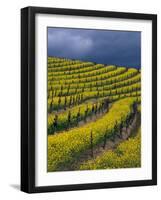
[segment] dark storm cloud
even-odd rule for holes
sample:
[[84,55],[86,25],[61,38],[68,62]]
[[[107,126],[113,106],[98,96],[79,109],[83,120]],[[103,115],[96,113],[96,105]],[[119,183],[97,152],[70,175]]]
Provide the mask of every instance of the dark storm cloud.
[[125,66],[140,67],[141,63],[141,33],[139,32],[117,31],[95,30],[76,29],[62,28],[48,28],[48,55],[53,56],[64,57],[74,59],[81,59],[81,60],[97,62],[98,63],[113,64],[121,66]]

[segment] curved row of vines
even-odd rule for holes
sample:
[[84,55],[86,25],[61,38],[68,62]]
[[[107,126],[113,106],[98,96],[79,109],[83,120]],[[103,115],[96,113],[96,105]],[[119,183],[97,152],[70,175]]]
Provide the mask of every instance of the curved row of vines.
[[[64,58],[52,57],[48,57],[48,87],[47,91],[48,129],[48,172],[57,171],[68,170],[70,165],[78,160],[86,152],[91,151],[93,155],[93,149],[97,147],[100,143],[103,143],[107,140],[114,141],[115,137],[122,133],[124,126],[127,130],[139,111],[141,100],[141,71],[134,68],[129,68],[122,66],[107,65],[91,62],[85,62],[78,60],[72,60]],[[79,169],[98,169],[115,168],[136,167],[140,167],[140,132],[135,137],[119,144],[116,150],[105,151],[100,155],[95,158],[91,154],[91,159],[88,161],[84,161],[79,167]]]

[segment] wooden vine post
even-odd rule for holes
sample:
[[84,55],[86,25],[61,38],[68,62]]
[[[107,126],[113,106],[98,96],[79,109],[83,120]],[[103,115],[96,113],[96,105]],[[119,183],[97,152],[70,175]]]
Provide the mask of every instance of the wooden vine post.
[[93,158],[94,157],[93,146],[93,133],[91,129],[90,135],[90,139],[91,153],[91,157]]
[[107,125],[106,131],[104,135],[103,148],[104,149],[105,149],[107,140],[108,127]]

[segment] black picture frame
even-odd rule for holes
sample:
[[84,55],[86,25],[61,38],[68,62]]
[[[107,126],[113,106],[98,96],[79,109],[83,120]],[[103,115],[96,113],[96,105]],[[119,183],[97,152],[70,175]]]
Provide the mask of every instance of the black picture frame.
[[[157,15],[151,14],[128,13],[118,12],[101,11],[91,10],[84,10],[66,9],[56,8],[34,7],[27,7],[21,9],[21,190],[28,193],[47,192],[91,189],[110,188],[125,187],[138,186],[157,185]],[[103,17],[129,19],[148,20],[152,20],[152,180],[127,181],[117,182],[98,183],[84,184],[68,185],[54,186],[46,186],[36,187],[35,184],[35,90],[36,92],[35,83],[35,37],[36,39],[35,30],[35,15],[39,13],[42,14],[56,14],[80,16]]]

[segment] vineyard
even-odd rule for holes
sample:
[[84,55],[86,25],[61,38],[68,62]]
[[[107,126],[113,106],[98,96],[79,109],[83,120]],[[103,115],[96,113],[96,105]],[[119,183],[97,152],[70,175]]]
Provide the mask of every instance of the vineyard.
[[107,65],[90,62],[85,62],[78,60],[73,60],[55,57],[48,57],[48,91],[47,99],[48,121],[48,172],[57,171],[82,170],[101,169],[126,168],[141,167],[141,155],[140,151],[141,147],[141,133],[140,129],[141,113],[141,70],[130,68],[111,65]]

